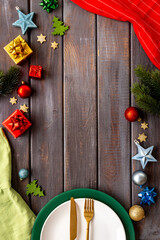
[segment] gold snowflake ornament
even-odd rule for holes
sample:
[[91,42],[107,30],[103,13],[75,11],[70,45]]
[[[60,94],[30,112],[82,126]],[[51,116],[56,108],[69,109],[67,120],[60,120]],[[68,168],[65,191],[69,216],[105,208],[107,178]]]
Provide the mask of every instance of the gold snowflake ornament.
[[12,98],[10,98],[10,103],[13,105],[17,103],[17,99],[14,97]]
[[37,41],[41,43],[42,44],[44,42],[46,42],[46,36],[41,33],[38,37],[37,35]]
[[28,112],[29,107],[26,106],[26,104],[22,104],[24,105],[20,105],[20,110],[22,110],[24,112]]
[[146,142],[147,137],[143,132],[142,134],[139,134],[138,140],[139,138],[140,142]]
[[55,51],[56,47],[57,49],[59,44],[58,43],[54,41],[54,42],[51,43],[51,49],[52,47]]
[[141,124],[141,128],[145,130],[146,129],[148,128],[148,123],[144,122],[142,123]]

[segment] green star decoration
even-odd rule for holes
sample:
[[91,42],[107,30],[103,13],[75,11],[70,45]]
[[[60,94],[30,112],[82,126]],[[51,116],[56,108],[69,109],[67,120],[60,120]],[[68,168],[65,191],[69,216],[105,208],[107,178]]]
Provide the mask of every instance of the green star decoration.
[[65,33],[69,28],[69,26],[65,26],[63,22],[59,20],[60,19],[54,16],[53,20],[54,24],[53,23],[54,32],[51,33],[54,35],[58,35],[63,36]]
[[25,34],[29,27],[30,28],[37,28],[36,24],[32,21],[34,14],[34,12],[32,12],[26,15],[20,11],[18,7],[16,7],[17,13],[18,11],[19,19],[17,21],[12,24],[12,25],[17,27],[21,27],[22,33]]
[[44,7],[43,8],[43,10],[45,10],[49,13],[53,10],[57,8],[58,8],[58,0],[42,0],[42,3],[41,1],[40,6]]

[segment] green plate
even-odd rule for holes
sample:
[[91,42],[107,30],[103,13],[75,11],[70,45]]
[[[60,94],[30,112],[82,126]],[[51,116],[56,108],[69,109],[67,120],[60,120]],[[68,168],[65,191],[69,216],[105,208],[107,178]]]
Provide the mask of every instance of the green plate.
[[57,207],[61,204],[67,201],[72,197],[77,198],[92,198],[101,202],[107,205],[115,211],[121,220],[124,226],[126,234],[127,240],[135,240],[135,234],[132,222],[128,214],[121,204],[115,200],[115,199],[104,193],[96,190],[90,189],[76,189],[68,191],[67,191],[55,197],[46,204],[40,212],[37,217],[32,231],[32,240],[40,240],[40,236],[43,225],[45,221],[51,212]]

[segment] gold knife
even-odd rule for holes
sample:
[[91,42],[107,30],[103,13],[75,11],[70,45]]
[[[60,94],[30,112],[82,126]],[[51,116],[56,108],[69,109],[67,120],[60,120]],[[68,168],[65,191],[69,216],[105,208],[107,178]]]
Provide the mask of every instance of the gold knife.
[[77,236],[77,217],[76,208],[76,204],[73,197],[72,197],[70,201],[70,240],[74,240]]

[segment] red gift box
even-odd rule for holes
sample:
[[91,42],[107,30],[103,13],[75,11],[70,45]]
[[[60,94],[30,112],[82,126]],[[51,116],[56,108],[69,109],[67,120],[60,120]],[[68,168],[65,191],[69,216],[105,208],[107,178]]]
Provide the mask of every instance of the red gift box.
[[2,122],[3,126],[7,128],[10,133],[15,137],[13,138],[17,138],[21,135],[32,125],[31,123],[20,110],[15,110],[7,119]]
[[29,71],[29,77],[40,79],[41,79],[42,75],[42,67],[40,66],[35,65],[31,65]]

